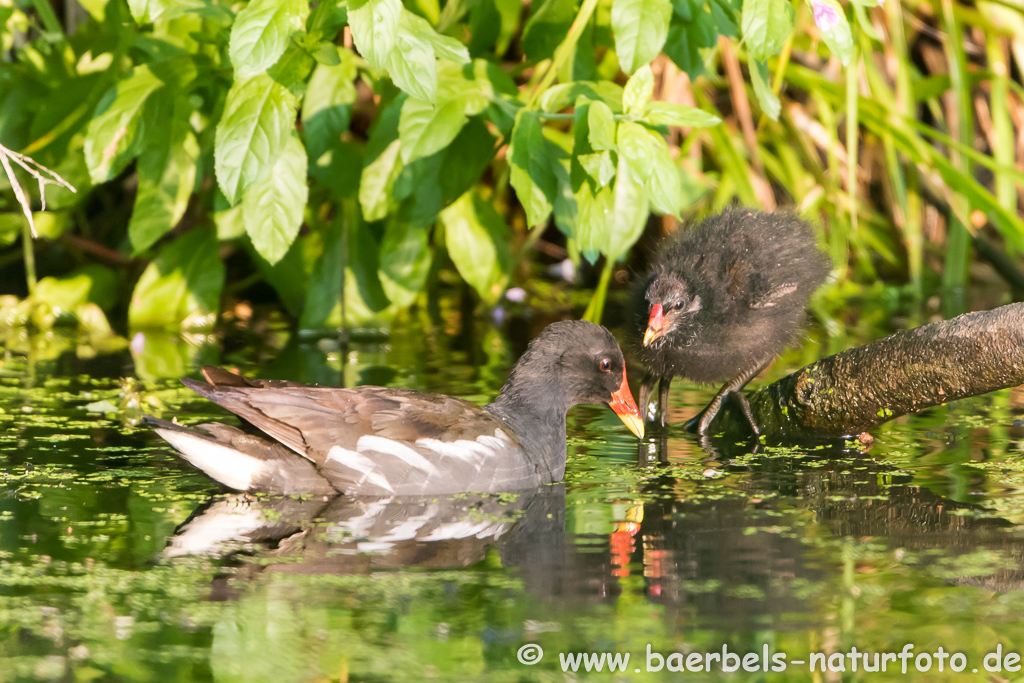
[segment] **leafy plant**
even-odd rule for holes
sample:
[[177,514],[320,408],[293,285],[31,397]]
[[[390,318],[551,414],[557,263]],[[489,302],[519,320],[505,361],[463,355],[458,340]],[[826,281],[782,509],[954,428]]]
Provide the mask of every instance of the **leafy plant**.
[[[946,0],[905,4],[906,11],[939,18],[943,32],[985,42],[991,71],[971,65],[956,38],[938,53],[919,33],[916,46],[949,73],[924,74],[910,59],[910,44],[899,2],[744,0],[535,0],[526,11],[517,0],[328,0],[260,0],[231,4],[210,0],[92,0],[67,32],[44,2],[0,6],[2,48],[9,57],[0,68],[0,142],[52,167],[82,192],[55,191],[44,214],[58,228],[46,236],[47,270],[59,276],[96,257],[114,262],[136,285],[126,305],[129,327],[210,327],[225,296],[264,279],[303,328],[356,324],[387,318],[413,304],[449,264],[488,304],[497,301],[507,283],[529,277],[529,249],[552,223],[574,259],[605,263],[586,317],[599,319],[613,270],[645,231],[650,213],[676,218],[739,201],[751,205],[793,204],[826,220],[830,248],[843,273],[851,253],[856,274],[873,279],[881,270],[908,275],[915,293],[924,292],[926,220],[934,240],[945,241],[945,285],[964,283],[971,234],[988,224],[1015,250],[1024,247],[1014,183],[1024,178],[1013,153],[997,144],[1012,133],[1022,91],[1007,69],[1011,47],[1023,54],[1024,21],[1016,4],[985,2],[976,10]],[[990,84],[988,154],[977,151],[972,90]],[[13,244],[13,202],[0,217],[0,244]],[[925,200],[940,208],[938,224],[921,209]],[[884,70],[874,56],[892,57]]]

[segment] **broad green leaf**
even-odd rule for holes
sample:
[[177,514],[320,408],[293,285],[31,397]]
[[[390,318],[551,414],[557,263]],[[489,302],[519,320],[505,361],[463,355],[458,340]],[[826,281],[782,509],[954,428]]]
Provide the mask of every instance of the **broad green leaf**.
[[267,260],[250,244],[250,257],[265,281],[274,289],[287,312],[294,317],[299,317],[303,313],[308,292],[308,279],[318,258],[322,255],[323,249],[321,235],[316,231],[310,231],[308,234],[295,239],[281,258],[272,264]]
[[559,44],[563,41],[577,13],[576,0],[546,0],[531,4],[531,15],[525,24],[521,41],[521,46],[529,61],[534,62],[550,58]]
[[735,36],[735,25],[723,11],[718,2],[711,1],[707,7],[704,0],[674,0],[674,12],[663,51],[679,68],[687,72],[692,80],[702,74],[706,68],[700,50],[716,47],[719,35],[730,37]]
[[363,166],[362,146],[337,140],[316,159],[310,158],[309,175],[329,190],[335,198],[357,198]]
[[607,151],[591,153],[577,155],[578,162],[585,171],[593,180],[598,186],[604,186],[609,184],[614,177],[616,170],[615,162],[613,161],[611,152]]
[[272,265],[282,258],[294,241],[302,224],[308,193],[308,186],[306,181],[307,161],[306,151],[297,137],[293,134],[287,140],[271,172],[264,181],[247,192],[242,201],[242,214],[246,230],[256,250]]
[[628,251],[639,238],[643,231],[649,216],[649,203],[647,193],[643,185],[632,171],[624,156],[620,155],[615,181],[613,209],[609,221],[609,242],[603,250],[609,259],[616,260]]
[[34,296],[36,300],[49,306],[57,317],[66,314],[73,314],[78,307],[87,303],[93,303],[108,309],[117,303],[117,275],[111,269],[94,264],[73,271],[67,275],[56,277],[45,277],[38,282]]
[[345,311],[348,324],[359,324],[375,319],[391,305],[381,283],[379,264],[379,247],[366,225],[360,225],[357,216],[352,220],[348,234],[348,266],[345,270]]
[[614,189],[609,186],[602,186],[593,192],[589,183],[583,183],[575,196],[576,203],[578,207],[577,225],[574,235],[581,252],[589,262],[594,263],[611,242],[609,218],[614,208]]
[[633,116],[640,116],[644,111],[653,94],[654,84],[654,78],[649,64],[644,64],[628,79],[623,94],[623,111],[627,114]]
[[455,138],[468,120],[464,114],[465,104],[458,99],[443,102],[439,100],[436,106],[410,96],[403,104],[399,124],[399,134],[401,142],[401,152],[403,163],[408,164],[420,158],[432,155],[448,146]]
[[200,150],[189,120],[192,108],[184,97],[172,95],[168,88],[155,94],[147,104],[143,117],[147,143],[139,157],[137,165],[138,188],[128,230],[133,249],[136,254],[146,249],[175,226],[184,214],[194,187]]
[[445,242],[449,256],[464,280],[474,288],[485,303],[492,304],[500,297],[507,272],[511,267],[511,257],[507,245],[507,227],[492,205],[479,198],[472,189],[439,214],[445,230]]
[[[133,18],[139,26],[159,21],[167,22],[179,17],[192,10],[200,8],[205,4],[202,0],[128,0],[128,6]],[[95,16],[94,10],[89,9],[90,13]],[[103,19],[97,16],[98,21]],[[86,3],[90,5],[94,3]]]
[[453,201],[480,182],[481,177],[490,164],[497,150],[495,137],[484,122],[477,118],[469,121],[456,138],[440,155],[442,159],[439,174],[436,179],[440,191],[442,204],[447,204]]
[[[434,103],[437,86],[437,68],[434,48],[428,40],[417,34],[409,21],[402,21],[399,26],[394,48],[387,61],[387,69],[395,84],[405,92],[419,99]],[[403,19],[409,12],[403,12]]]
[[593,149],[601,151],[608,150],[614,150],[616,145],[616,124],[611,109],[601,101],[591,102],[588,112],[588,134],[590,143]]
[[318,160],[322,154],[339,141],[342,133],[348,129],[351,116],[351,108],[356,99],[355,81],[357,76],[355,56],[350,50],[332,45],[330,47],[338,62],[330,66],[321,63],[316,66],[309,81],[309,85],[302,105],[301,116],[307,149],[313,162]]
[[741,24],[743,39],[750,54],[760,61],[778,53],[793,30],[794,12],[789,0],[744,0],[742,9]]
[[354,42],[360,53],[376,70],[383,70],[387,65],[390,72],[389,60],[396,42],[396,36],[399,30],[400,17],[403,12],[401,0],[369,0],[357,8],[349,8],[348,19]]
[[260,74],[247,80],[235,82],[228,93],[223,114],[216,128],[215,141],[215,170],[218,183],[226,198],[233,204],[237,203],[246,192],[266,178],[293,129],[296,112],[296,99],[285,87],[271,79],[267,74]]
[[405,308],[412,304],[424,283],[430,267],[432,256],[428,243],[428,230],[424,227],[416,227],[394,218],[388,222],[380,248],[380,265],[379,276],[384,292],[392,303],[401,308]]
[[667,215],[678,216],[682,205],[682,188],[680,179],[679,170],[672,157],[667,144],[662,136],[648,132],[653,142],[653,156],[652,171],[645,184],[652,208],[659,213]]
[[[322,329],[331,326],[336,327],[340,326],[340,302],[342,291],[343,266],[345,262],[344,237],[344,223],[350,218],[356,218],[356,225],[350,225],[349,229],[354,232],[361,230],[357,216],[353,216],[350,207],[339,207],[340,209],[334,220],[324,226],[321,253],[314,264],[307,281],[299,324],[301,330]],[[320,231],[311,231],[310,235],[319,237]],[[354,257],[349,253],[349,259]]]
[[655,101],[647,104],[642,117],[644,121],[652,125],[681,126],[699,128],[717,125],[722,122],[719,117],[699,109],[675,103]]
[[487,52],[497,56],[504,55],[507,51],[511,40],[517,31],[522,13],[523,0],[495,0],[491,2],[476,2],[470,11],[469,40],[467,47],[472,56],[479,56]]
[[305,0],[253,0],[239,12],[232,26],[229,43],[229,55],[235,70],[235,79],[244,79],[262,72],[274,65],[285,51],[293,34],[303,31],[309,12],[309,3]]
[[430,44],[438,58],[451,61],[462,65],[470,61],[468,50],[461,42],[453,38],[438,33],[428,21],[410,11],[406,11],[401,14],[400,25]]
[[601,100],[615,113],[621,113],[623,91],[622,87],[610,81],[589,82],[585,81],[577,81],[557,85],[547,90],[539,99],[539,105],[542,111],[550,113],[557,112],[575,103],[581,96],[594,101]]
[[128,313],[130,329],[161,327],[208,328],[215,322],[226,271],[218,253],[218,243],[211,229],[197,227],[164,246],[157,258],[146,267],[133,292]]
[[305,94],[310,74],[317,63],[304,47],[293,41],[288,46],[284,53],[267,72],[274,81],[282,85],[298,98]]
[[654,147],[654,140],[650,133],[641,125],[633,122],[625,121],[619,124],[617,139],[618,149],[620,158],[624,158],[641,179],[645,180],[649,178],[653,168],[655,152]]
[[752,54],[748,53],[748,66],[754,91],[763,113],[773,120],[778,120],[781,109],[780,101],[768,83],[769,76],[767,64],[754,58]]
[[121,172],[137,153],[136,136],[142,111],[148,97],[163,85],[146,64],[135,68],[129,77],[121,81],[104,95],[97,106],[95,114],[89,123],[84,143],[84,152],[91,179],[94,183],[104,182]]
[[615,39],[615,49],[621,68],[630,75],[639,67],[648,63],[658,55],[666,39],[672,12],[672,6],[670,0],[614,0],[612,5],[611,24]]
[[383,219],[389,212],[393,203],[392,191],[395,181],[402,169],[400,156],[401,142],[396,139],[375,159],[370,162],[364,167],[360,181],[358,196],[364,220],[370,222]]
[[852,54],[853,40],[850,27],[843,8],[834,0],[808,0],[816,24],[823,39],[830,49],[840,60],[843,66],[848,66]]
[[508,157],[511,171],[510,181],[526,213],[528,226],[532,227],[544,223],[551,213],[557,190],[557,180],[552,167],[553,161],[547,153],[547,142],[543,135],[542,125],[537,117],[526,111],[522,111],[517,117],[511,141]]

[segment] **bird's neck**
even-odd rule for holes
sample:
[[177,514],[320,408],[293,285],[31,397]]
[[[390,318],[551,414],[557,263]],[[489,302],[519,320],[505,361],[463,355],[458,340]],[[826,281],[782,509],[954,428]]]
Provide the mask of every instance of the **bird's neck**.
[[507,424],[518,439],[528,457],[537,467],[539,473],[550,481],[558,481],[563,477],[566,463],[566,416],[569,404],[562,395],[561,388],[549,377],[535,377],[527,378],[513,374],[497,398],[486,409]]

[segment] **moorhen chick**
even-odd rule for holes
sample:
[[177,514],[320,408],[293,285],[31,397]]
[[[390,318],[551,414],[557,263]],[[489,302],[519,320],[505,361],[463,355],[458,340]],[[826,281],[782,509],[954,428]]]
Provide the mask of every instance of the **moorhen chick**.
[[794,215],[736,208],[708,218],[691,230],[680,231],[667,239],[650,271],[640,280],[632,301],[637,318],[632,328],[637,358],[649,371],[641,384],[640,405],[646,415],[654,385],[660,381],[658,409],[661,425],[665,425],[669,387],[673,377],[680,376],[705,385],[727,380],[703,412],[685,425],[703,435],[729,393],[735,394],[755,434],[760,432],[741,390],[798,336],[809,297],[823,283],[831,269],[830,259],[817,248],[812,228]]
[[614,337],[605,328],[585,321],[563,321],[545,327],[516,364],[496,400],[485,407],[445,395],[394,388],[375,387],[331,388],[284,381],[247,379],[216,367],[203,367],[206,383],[183,378],[184,385],[239,416],[256,430],[247,431],[223,424],[203,424],[194,429],[150,417],[146,421],[190,463],[222,485],[233,490],[283,494],[403,496],[510,491],[557,481],[563,477],[566,464],[566,410],[577,404],[607,404],[637,436],[643,437],[643,423],[627,384],[623,355]]

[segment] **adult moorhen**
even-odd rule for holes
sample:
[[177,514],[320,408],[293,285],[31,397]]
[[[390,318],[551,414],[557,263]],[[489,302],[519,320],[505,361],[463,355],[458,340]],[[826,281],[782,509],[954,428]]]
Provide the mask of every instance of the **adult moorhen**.
[[438,394],[383,387],[330,388],[283,381],[248,379],[215,367],[203,367],[206,383],[183,378],[184,385],[234,413],[264,434],[221,424],[205,424],[193,429],[153,418],[146,419],[189,462],[228,489],[284,494],[406,496],[469,492],[513,491],[561,480],[566,466],[566,412],[576,404],[607,404],[638,437],[643,436],[643,423],[627,384],[624,359],[615,338],[605,328],[582,320],[550,324],[530,345],[514,368],[496,400],[486,407]]
[[813,230],[794,215],[734,208],[708,218],[694,229],[680,231],[666,241],[650,271],[641,280],[632,300],[637,320],[632,328],[638,359],[648,370],[640,389],[640,405],[646,415],[654,384],[660,381],[658,410],[663,427],[666,419],[668,390],[673,377],[681,376],[699,383],[726,382],[705,409],[685,426],[703,435],[728,394],[735,392],[755,434],[760,432],[741,389],[795,339],[803,322],[808,298],[823,283],[831,269],[831,260],[816,247]]

